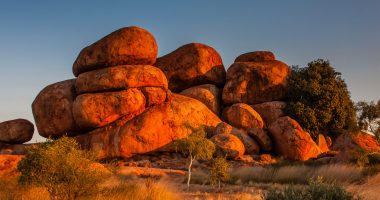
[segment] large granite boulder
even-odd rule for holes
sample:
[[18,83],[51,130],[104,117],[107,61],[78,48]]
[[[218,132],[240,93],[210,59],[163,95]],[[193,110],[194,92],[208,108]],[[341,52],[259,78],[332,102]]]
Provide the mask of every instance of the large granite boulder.
[[286,103],[281,101],[273,101],[271,102],[266,102],[264,103],[251,105],[252,108],[259,113],[262,118],[267,126],[268,126],[277,119],[286,115],[284,111],[286,107]]
[[171,101],[148,108],[141,114],[130,120],[119,120],[110,125],[97,129],[86,134],[81,135],[74,137],[84,148],[94,150],[97,154],[99,158],[123,157],[127,158],[137,154],[141,154],[154,151],[174,141],[174,140],[188,136],[192,132],[190,126],[197,128],[202,126],[209,127],[214,127],[222,121],[203,104],[197,100],[173,93]]
[[129,115],[136,113],[141,113],[145,109],[146,101],[144,94],[140,90],[136,88],[129,89],[117,92],[94,93],[90,93],[79,95],[75,100],[73,106],[73,115],[76,122],[78,126],[82,129],[91,129],[104,126],[109,124],[115,121],[124,116]]
[[224,122],[220,122],[216,127],[213,136],[219,134],[231,134],[237,137],[243,142],[245,149],[245,154],[258,154],[260,151],[260,147],[256,141],[248,135],[246,131],[244,130],[233,127],[230,125]]
[[205,84],[203,85],[195,86],[184,90],[179,94],[181,94],[198,100],[205,104],[209,109],[219,116],[220,115],[221,107],[221,92],[215,85],[209,84]]
[[206,45],[197,43],[191,43],[183,46],[168,54],[157,59],[155,66],[161,69],[166,75],[169,81],[169,89],[175,92],[179,92],[193,86],[203,84],[213,84],[217,86],[223,86],[225,82],[225,78],[226,74],[221,57],[215,49]]
[[285,116],[279,118],[269,126],[269,132],[274,144],[276,152],[281,156],[283,156],[287,159],[294,160],[307,160],[311,158],[316,158],[321,152],[318,146],[312,139],[309,133],[305,132],[297,122],[289,117]]
[[84,72],[91,71],[96,69],[121,65],[151,65],[155,63],[158,49],[156,42],[152,34],[146,30],[141,28],[132,26],[133,27],[128,27],[122,28],[113,32],[91,45],[83,49],[79,54],[73,65],[73,72],[75,77]]
[[245,152],[245,148],[244,145],[241,140],[237,137],[231,134],[217,134],[210,139],[216,146],[216,154],[219,156],[225,156],[232,159],[237,159],[243,156]]
[[159,69],[155,67],[148,65],[121,65],[123,66],[118,66],[101,69],[96,70],[80,74],[77,79],[75,84],[76,90],[78,94],[96,92],[102,92],[119,90],[131,88],[148,87],[157,87],[168,88],[168,82],[164,73]]
[[30,122],[28,120],[22,119],[14,119],[16,120],[12,120],[1,122],[0,125],[0,142],[6,143],[9,144],[22,144],[22,143],[30,141],[33,135],[34,131],[34,125]]
[[251,128],[247,130],[248,135],[250,136],[257,141],[260,147],[263,151],[267,152],[271,151],[273,146],[271,138],[268,135],[267,131],[263,129],[259,128]]
[[234,62],[256,62],[267,61],[271,61],[275,60],[275,56],[272,52],[268,51],[254,51],[256,52],[251,52],[245,53],[237,57]]
[[69,135],[74,135],[78,132],[78,127],[74,119],[72,109],[74,101],[77,95],[75,88],[75,79],[71,79],[53,84],[46,87],[39,93],[35,99],[32,104],[32,109],[37,129],[40,135],[47,138],[52,137],[52,138],[59,137],[66,134]]
[[239,62],[233,63],[227,71],[226,79],[226,83],[223,90],[222,98],[225,105],[230,105],[236,103],[256,104],[271,101],[275,101],[284,99],[287,89],[287,79],[290,72],[289,67],[283,62],[275,60],[270,61],[252,62]]
[[224,119],[230,124],[235,127],[245,129],[257,127],[258,128],[262,128],[264,127],[264,123],[261,117],[253,108],[246,104],[242,103],[236,103],[229,107],[226,107],[223,111],[223,119]]

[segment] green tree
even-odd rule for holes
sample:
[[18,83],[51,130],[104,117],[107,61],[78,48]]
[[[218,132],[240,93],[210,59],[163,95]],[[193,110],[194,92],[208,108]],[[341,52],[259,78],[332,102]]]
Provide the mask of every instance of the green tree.
[[221,182],[229,180],[230,176],[229,171],[230,166],[228,162],[225,157],[218,157],[213,160],[212,166],[210,170],[210,180],[211,184],[216,185],[217,183],[218,187],[219,192],[221,188]]
[[189,189],[190,185],[191,175],[192,165],[195,159],[211,159],[215,151],[215,146],[211,141],[206,138],[206,133],[204,127],[196,128],[189,126],[189,127],[192,131],[192,133],[186,138],[180,139],[175,141],[174,144],[177,150],[181,151],[183,153],[189,157],[188,173],[187,186]]
[[94,158],[89,151],[81,150],[78,144],[73,138],[63,137],[62,138],[54,141],[50,141],[34,146],[29,147],[25,157],[18,164],[17,168],[21,173],[19,180],[20,183],[25,184],[34,184],[40,186],[46,187],[52,199],[65,199],[72,200],[84,195],[90,194],[97,190],[97,185],[102,179],[105,174],[105,172],[94,167]]
[[292,72],[289,78],[289,89],[287,97],[289,102],[286,108],[287,114],[294,119],[299,122],[302,127],[309,132],[315,139],[320,133],[329,134],[327,133],[338,134],[345,130],[354,130],[356,126],[356,117],[354,104],[350,98],[350,94],[344,81],[341,77],[341,74],[331,67],[329,62],[321,59],[319,59],[309,63],[306,68],[293,67]]
[[369,131],[379,136],[380,130],[380,126],[379,128],[380,122],[380,100],[379,100],[376,105],[372,100],[371,102],[361,101],[357,103],[356,104],[356,108],[358,116],[358,123],[359,127],[363,130]]

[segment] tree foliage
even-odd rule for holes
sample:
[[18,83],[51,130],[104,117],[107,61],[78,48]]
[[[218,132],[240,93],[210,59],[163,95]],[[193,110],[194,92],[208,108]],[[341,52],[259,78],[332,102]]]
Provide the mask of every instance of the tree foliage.
[[218,188],[220,191],[220,183],[225,181],[229,180],[230,176],[229,171],[230,166],[228,162],[225,157],[218,157],[213,160],[212,166],[210,170],[210,180],[211,184],[215,185],[218,184]]
[[361,101],[357,103],[356,104],[356,108],[358,116],[358,124],[361,129],[364,130],[371,132],[375,134],[379,137],[380,137],[380,100],[379,100],[376,105],[373,101],[369,102]]
[[180,139],[175,141],[174,143],[176,150],[181,152],[188,156],[189,160],[188,171],[188,176],[187,185],[189,188],[191,176],[191,170],[193,162],[196,159],[211,159],[215,151],[215,145],[211,141],[206,138],[206,134],[205,129],[204,127],[194,128],[190,126],[187,127],[190,128],[192,132],[187,138]]
[[18,164],[17,168],[21,173],[19,180],[20,183],[27,184],[34,184],[40,186],[46,187],[50,194],[52,199],[76,199],[77,197],[89,194],[97,189],[97,185],[102,179],[105,172],[94,167],[94,159],[90,152],[86,151],[80,149],[78,144],[73,138],[63,137],[62,138],[54,141],[50,141],[34,146],[29,147],[25,157]]
[[341,74],[331,67],[329,62],[321,59],[309,62],[307,67],[303,68],[293,67],[292,72],[289,78],[289,89],[287,98],[289,102],[286,109],[287,114],[294,119],[299,122],[302,127],[309,132],[315,139],[319,133],[330,133],[335,134],[339,133],[343,130],[353,130],[356,126],[356,118],[354,104],[350,98],[350,94],[344,81],[341,77]]

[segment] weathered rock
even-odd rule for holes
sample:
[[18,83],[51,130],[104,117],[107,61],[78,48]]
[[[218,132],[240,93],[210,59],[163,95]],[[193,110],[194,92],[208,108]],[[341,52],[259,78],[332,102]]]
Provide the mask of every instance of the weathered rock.
[[329,148],[326,140],[323,134],[319,134],[318,139],[318,145],[322,153],[330,151],[329,150]]
[[177,94],[173,94],[171,101],[148,108],[141,114],[131,120],[124,121],[119,120],[108,126],[94,130],[87,134],[81,135],[76,137],[77,141],[86,149],[91,149],[97,152],[99,158],[123,157],[127,158],[137,154],[141,154],[153,151],[168,144],[177,139],[185,137],[191,133],[189,125],[195,128],[202,126],[210,126],[214,127],[222,121],[203,104],[196,100]]
[[71,135],[75,135],[78,129],[73,117],[72,110],[73,103],[76,97],[75,84],[75,80],[71,79],[53,84],[46,87],[40,92],[32,104],[32,108],[35,121],[37,129],[40,135],[47,138],[52,137],[54,138],[62,136],[66,134]]
[[215,85],[209,84],[206,84],[202,85],[196,86],[183,90],[180,94],[196,99],[202,102],[203,103],[218,116],[220,115],[221,107],[221,92]]
[[267,126],[268,126],[277,119],[281,117],[285,116],[284,110],[286,106],[286,103],[281,101],[274,101],[270,102],[266,102],[264,103],[251,105],[252,108],[259,113],[262,118]]
[[248,154],[257,154],[260,152],[260,148],[256,141],[249,136],[246,131],[233,127],[230,125],[224,122],[221,122],[216,126],[214,135],[221,134],[231,134],[237,137],[243,142],[245,149],[245,153]]
[[268,51],[254,51],[256,52],[251,52],[245,53],[237,57],[234,62],[256,62],[267,61],[271,61],[275,60],[275,56],[272,52]]
[[181,47],[170,53],[157,59],[156,66],[164,72],[169,81],[169,89],[175,92],[178,92],[193,86],[208,83],[220,86],[224,85],[226,73],[220,56],[215,49],[206,45],[197,43],[191,43]]
[[216,154],[220,156],[225,156],[228,158],[237,159],[242,156],[244,155],[245,151],[244,145],[240,139],[233,135],[229,134],[217,134],[211,138],[211,140],[216,146]]
[[230,105],[234,103],[239,103],[256,104],[271,101],[275,101],[284,99],[287,87],[287,78],[289,74],[289,67],[285,63],[274,60],[273,61],[253,62],[238,62],[231,65],[227,72],[226,81],[223,91],[222,98],[225,105]]
[[95,92],[102,92],[119,90],[131,88],[146,87],[157,87],[168,88],[168,82],[164,73],[159,69],[155,67],[148,65],[121,65],[123,66],[118,66],[101,69],[96,70],[80,74],[77,79],[75,84],[76,90],[78,94]]
[[335,151],[339,151],[339,154],[336,159],[339,161],[346,161],[346,162],[350,161],[354,158],[363,154],[364,153],[370,153],[380,151],[380,145],[379,143],[374,136],[363,132],[355,133],[347,133],[349,132],[341,134],[339,137],[338,136],[335,140],[331,148],[331,149]]
[[258,128],[262,128],[264,127],[264,123],[261,117],[253,108],[246,104],[242,103],[236,103],[229,107],[226,107],[223,112],[223,119],[224,119],[230,124],[235,127],[246,129],[251,128],[257,127]]
[[107,125],[119,119],[124,116],[129,115],[136,113],[141,113],[145,109],[146,101],[145,97],[140,90],[135,88],[131,88],[123,91],[115,92],[96,93],[92,94],[90,93],[79,95],[75,100],[73,106],[73,115],[76,122],[81,129],[88,129],[100,127]]
[[0,123],[0,142],[2,142],[10,144],[20,144],[31,140],[32,137],[34,132],[34,125],[30,122],[28,120],[22,119],[17,119],[13,120],[7,121]]
[[307,160],[311,158],[315,158],[322,152],[312,139],[308,133],[304,131],[298,123],[294,120],[287,116],[278,118],[278,119],[269,126],[269,132],[275,147],[276,152],[280,155],[288,159],[293,160]]
[[167,89],[156,87],[142,87],[141,90],[145,97],[146,101],[146,106],[151,106],[160,104],[170,101],[171,97],[171,92]]
[[25,155],[27,150],[26,147],[27,147],[34,144],[15,144],[11,145],[5,145],[0,147],[0,154],[15,155]]
[[272,145],[273,147],[272,141],[265,130],[260,128],[251,128],[247,130],[248,135],[252,137],[254,139],[259,143],[260,147],[263,151],[268,152],[272,150]]
[[91,71],[96,69],[121,65],[151,65],[155,63],[158,49],[156,42],[152,34],[142,28],[136,27],[125,27],[113,32],[91,45],[85,48],[81,51],[73,65],[73,72],[75,77],[84,72]]

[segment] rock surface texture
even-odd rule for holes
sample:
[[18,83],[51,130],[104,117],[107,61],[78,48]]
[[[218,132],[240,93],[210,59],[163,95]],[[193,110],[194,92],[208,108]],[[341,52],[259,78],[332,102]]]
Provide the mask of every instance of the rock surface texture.
[[251,128],[257,127],[258,128],[262,128],[264,127],[264,123],[261,117],[253,108],[246,104],[242,103],[236,103],[231,106],[224,109],[222,118],[224,119],[230,124],[235,127],[246,129]]
[[221,57],[215,49],[206,45],[198,43],[191,43],[181,47],[170,53],[157,59],[155,66],[161,69],[165,74],[169,81],[169,89],[176,93],[193,86],[203,84],[213,84],[217,86],[223,86],[226,74]]
[[113,32],[91,45],[83,49],[79,54],[73,65],[73,72],[75,76],[85,72],[94,70],[96,69],[110,67],[120,65],[151,65],[155,63],[158,49],[155,39],[151,33],[139,27],[125,27],[127,28],[122,28]]
[[225,156],[228,158],[237,159],[243,156],[245,152],[245,150],[244,145],[240,139],[233,135],[229,134],[217,134],[211,138],[211,140],[216,146],[216,154],[220,156]]
[[78,131],[78,127],[74,119],[72,109],[74,101],[77,95],[75,88],[75,80],[71,79],[53,84],[46,87],[38,94],[34,101],[32,105],[32,109],[37,129],[40,135],[47,138],[52,137],[60,137],[66,134],[70,135],[74,135]]
[[219,116],[221,111],[221,92],[215,85],[209,84],[205,84],[203,85],[195,86],[182,91],[180,94],[184,95],[198,100],[205,104],[209,109]]
[[226,83],[224,87],[222,96],[224,104],[229,105],[236,103],[256,104],[265,102],[281,100],[285,97],[287,85],[287,79],[290,71],[288,66],[283,62],[275,60],[270,60],[268,61],[246,62],[235,62],[228,68],[226,78]]
[[28,120],[22,119],[16,119],[14,120],[6,121],[0,123],[0,142],[6,143],[9,144],[22,144],[22,143],[30,141],[33,135],[34,131],[34,125],[30,122]]
[[294,120],[287,116],[278,118],[278,119],[269,126],[269,132],[274,143],[276,152],[280,155],[288,159],[293,160],[307,160],[311,158],[315,158],[322,152],[312,139],[308,133],[304,131],[298,123]]
[[258,62],[267,61],[271,61],[275,60],[275,56],[272,52],[266,51],[254,51],[256,52],[251,52],[245,53],[237,57],[234,62]]
[[286,103],[281,101],[274,101],[270,102],[266,102],[264,103],[251,105],[252,108],[259,113],[262,118],[267,126],[268,126],[277,119],[281,117],[285,116],[284,110],[286,106]]
[[186,126],[190,125],[195,128],[202,126],[214,127],[222,121],[203,104],[196,100],[177,94],[173,94],[171,101],[163,104],[157,105],[147,109],[141,114],[126,122],[122,121],[118,121],[108,126],[97,129],[87,134],[76,137],[77,141],[85,148],[95,150],[100,158],[121,157],[127,158],[137,154],[141,154],[153,151],[170,143],[176,139],[185,137],[191,133],[191,130]]
[[273,146],[271,138],[268,135],[267,131],[264,130],[260,128],[251,128],[247,130],[248,135],[250,136],[257,141],[259,145],[262,150],[267,152],[271,151]]

